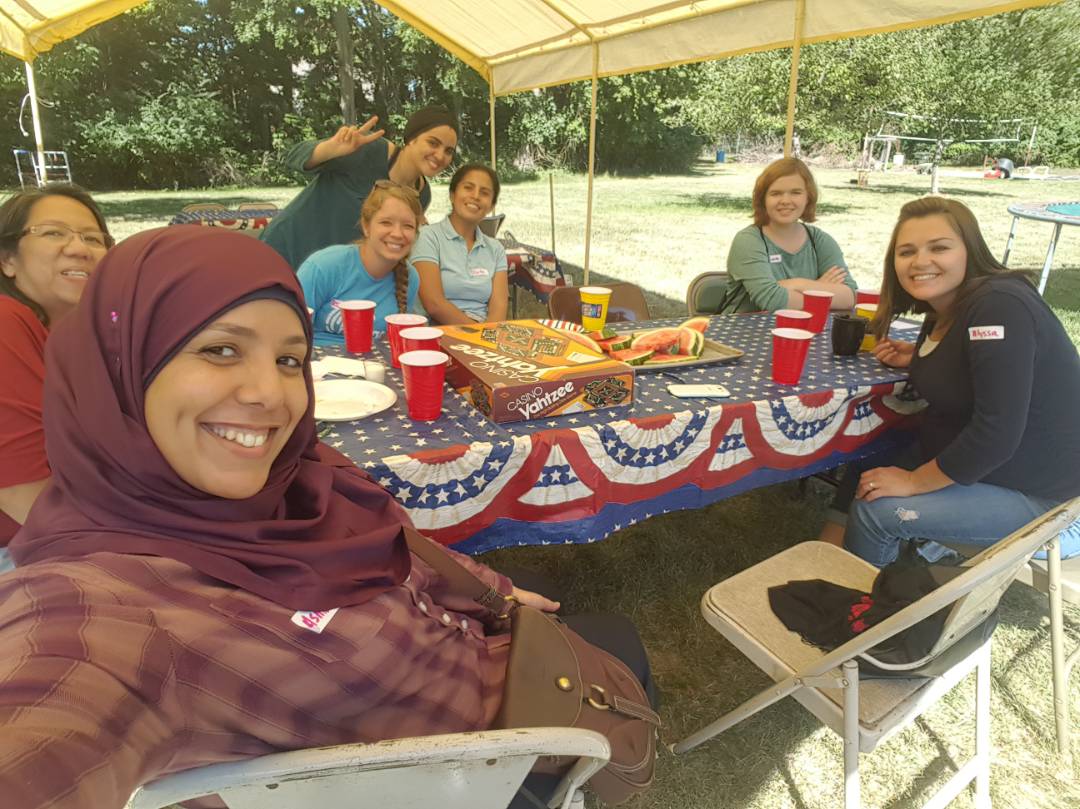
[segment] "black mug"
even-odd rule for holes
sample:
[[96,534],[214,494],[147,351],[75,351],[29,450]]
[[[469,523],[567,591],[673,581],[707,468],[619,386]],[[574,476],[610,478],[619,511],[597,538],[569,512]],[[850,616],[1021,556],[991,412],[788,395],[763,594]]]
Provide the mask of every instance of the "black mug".
[[850,314],[834,313],[832,320],[831,336],[834,355],[853,356],[857,354],[870,322],[867,318]]

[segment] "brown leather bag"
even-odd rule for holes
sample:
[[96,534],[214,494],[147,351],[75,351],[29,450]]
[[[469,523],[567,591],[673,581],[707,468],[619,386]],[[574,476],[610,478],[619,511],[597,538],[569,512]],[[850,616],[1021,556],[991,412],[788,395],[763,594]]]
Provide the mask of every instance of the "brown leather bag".
[[[579,727],[599,732],[607,738],[613,751],[608,764],[590,779],[589,786],[605,804],[617,804],[646,789],[652,783],[656,758],[656,737],[661,719],[652,709],[640,682],[621,660],[592,645],[554,616],[518,603],[514,598],[503,596],[476,577],[426,537],[406,527],[405,532],[410,550],[447,579],[454,593],[466,595],[510,625],[511,644],[502,704],[492,728],[553,727]],[[564,772],[573,761],[552,758],[538,762],[533,771],[555,773]]]

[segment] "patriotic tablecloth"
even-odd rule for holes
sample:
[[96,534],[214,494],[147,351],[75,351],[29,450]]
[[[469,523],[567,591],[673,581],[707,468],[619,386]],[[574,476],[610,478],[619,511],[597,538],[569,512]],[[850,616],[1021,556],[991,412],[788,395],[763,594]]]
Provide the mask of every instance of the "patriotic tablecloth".
[[[509,232],[500,238],[506,250],[509,267],[509,282],[514,286],[528,291],[539,301],[546,304],[550,295],[557,287],[565,285],[565,277],[561,265],[553,253],[544,249],[518,242]],[[516,313],[516,294],[512,300]]]
[[[513,545],[591,542],[655,514],[705,505],[756,487],[813,474],[897,441],[902,426],[924,405],[907,388],[905,374],[881,365],[869,355],[833,357],[827,332],[814,337],[802,381],[798,387],[776,385],[769,377],[772,315],[714,316],[706,336],[745,351],[738,363],[681,369],[672,376],[649,371],[636,375],[633,405],[528,422],[494,425],[456,392],[447,391],[442,418],[432,423],[414,422],[407,417],[400,373],[389,365],[386,341],[377,343],[375,352],[387,366],[386,383],[400,393],[394,408],[357,422],[333,424],[322,439],[347,455],[404,505],[419,530],[470,554]],[[673,381],[723,383],[732,393],[731,399],[676,399],[665,389]],[[677,319],[637,325],[641,328],[679,324]],[[342,349],[316,349],[317,358]]]
[[195,224],[234,230],[260,230],[266,227],[271,219],[280,211],[275,208],[270,209],[208,210],[191,211],[178,213],[170,220],[169,225]]

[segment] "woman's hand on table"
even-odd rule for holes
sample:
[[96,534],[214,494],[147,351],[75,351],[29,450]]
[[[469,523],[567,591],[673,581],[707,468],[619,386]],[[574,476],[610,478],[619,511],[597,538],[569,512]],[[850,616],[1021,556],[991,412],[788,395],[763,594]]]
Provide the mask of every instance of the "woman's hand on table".
[[514,587],[512,593],[512,595],[520,604],[538,609],[544,612],[555,612],[560,608],[560,604],[532,591]]
[[873,351],[874,356],[882,363],[891,367],[900,368],[906,368],[910,366],[916,346],[911,342],[887,338],[878,342]]

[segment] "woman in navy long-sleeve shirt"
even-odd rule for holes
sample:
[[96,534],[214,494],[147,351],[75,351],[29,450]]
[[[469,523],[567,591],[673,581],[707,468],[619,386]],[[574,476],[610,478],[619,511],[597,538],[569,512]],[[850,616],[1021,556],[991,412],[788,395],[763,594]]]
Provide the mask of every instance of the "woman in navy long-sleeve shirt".
[[[866,470],[859,479],[844,536],[845,546],[877,566],[894,561],[903,540],[922,539],[969,544],[992,544],[1064,500],[1080,495],[1080,425],[1073,410],[1080,399],[1080,355],[1057,318],[1023,275],[1009,271],[990,254],[973,214],[959,202],[930,196],[904,205],[886,256],[882,296],[874,329],[883,338],[892,315],[910,311],[927,314],[924,326],[915,344],[884,338],[874,351],[883,364],[910,368],[912,382],[929,404],[920,432],[917,462]],[[1062,536],[1063,555],[1080,552],[1080,528],[1075,526]],[[923,551],[931,559],[943,551],[932,545]]]

